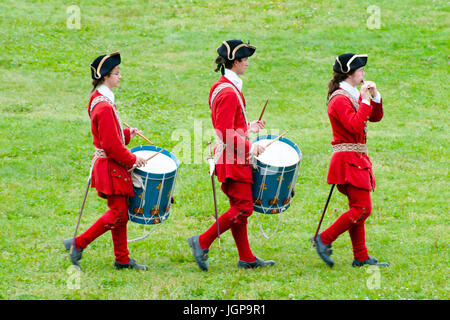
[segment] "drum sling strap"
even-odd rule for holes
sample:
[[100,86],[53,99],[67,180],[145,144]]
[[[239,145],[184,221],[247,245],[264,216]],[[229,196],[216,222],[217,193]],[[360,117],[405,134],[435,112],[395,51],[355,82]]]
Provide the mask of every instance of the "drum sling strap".
[[[123,144],[125,145],[125,138],[119,115],[114,103],[108,98],[102,95],[100,95],[93,99],[90,106],[90,116],[92,112],[96,105],[102,102],[105,102],[111,105],[114,111],[115,117],[120,129],[121,139]],[[102,149],[96,148],[91,164],[89,176],[89,180],[91,178],[94,165],[97,159],[102,158],[107,158],[106,152]],[[131,176],[134,187],[139,188],[143,188],[143,184],[141,178],[132,170]]]
[[[247,120],[244,104],[240,95],[238,91],[232,84],[228,83],[222,83],[215,88],[211,96],[210,105],[211,112],[212,110],[213,103],[218,94],[224,89],[229,88],[231,88],[235,93],[238,99],[247,129],[249,124]],[[214,165],[215,165],[221,156],[226,146],[226,145],[216,134],[216,143],[214,157],[213,155]]]
[[[333,152],[355,152],[368,154],[368,149],[366,144],[354,143],[340,143],[342,144],[332,145]],[[350,99],[354,108],[357,113],[359,106],[358,101],[351,95],[346,91],[342,89],[338,89],[331,94],[328,100],[328,103],[333,98],[338,95],[343,95]],[[364,128],[364,139],[366,142],[367,136],[367,123]]]

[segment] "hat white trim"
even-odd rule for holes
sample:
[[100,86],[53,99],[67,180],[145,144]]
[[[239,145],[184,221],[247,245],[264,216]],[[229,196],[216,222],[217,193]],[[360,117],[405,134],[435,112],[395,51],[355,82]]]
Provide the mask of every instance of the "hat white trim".
[[336,59],[336,60],[339,64],[342,72],[344,73],[348,73],[349,72],[351,67],[350,66],[354,59],[358,58],[359,57],[363,57],[367,58],[369,56],[366,54],[356,54],[351,57],[353,58],[350,58],[346,65],[347,69],[347,71],[344,71],[342,67],[342,65],[339,59],[339,55]]
[[251,49],[256,49],[256,47],[251,45],[247,44],[244,43],[240,44],[234,48],[232,52],[231,51],[232,56],[230,58],[230,53],[231,49],[227,41],[224,41],[223,43],[227,49],[227,57],[230,61],[235,59],[235,55],[238,50],[242,47],[247,47]]
[[[120,54],[119,51],[116,51],[103,57],[99,64],[97,68],[97,71],[91,64],[91,68],[93,68],[96,75],[98,75],[94,77],[99,80],[101,77],[100,71],[103,64],[107,59],[113,56]],[[98,78],[96,77],[98,76]]]

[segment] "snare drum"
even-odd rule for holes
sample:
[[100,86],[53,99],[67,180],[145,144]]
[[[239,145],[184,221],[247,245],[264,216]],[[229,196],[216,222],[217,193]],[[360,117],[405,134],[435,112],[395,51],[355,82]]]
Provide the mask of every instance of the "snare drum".
[[146,166],[134,169],[134,175],[133,179],[141,179],[142,183],[142,187],[135,187],[135,183],[133,183],[134,197],[129,198],[128,216],[130,221],[141,224],[148,225],[161,223],[165,221],[169,216],[178,169],[180,162],[171,152],[155,146],[141,146],[130,149],[132,153],[145,159],[150,157],[162,149],[163,151],[147,162]]
[[[261,213],[270,214],[277,214],[283,212],[289,207],[294,194],[294,189],[297,178],[300,165],[302,158],[302,154],[298,146],[287,138],[282,137],[273,143],[260,155],[254,158],[253,171],[253,184],[252,188],[254,203],[254,210]],[[265,146],[278,136],[271,135],[263,135],[256,138],[253,142]]]

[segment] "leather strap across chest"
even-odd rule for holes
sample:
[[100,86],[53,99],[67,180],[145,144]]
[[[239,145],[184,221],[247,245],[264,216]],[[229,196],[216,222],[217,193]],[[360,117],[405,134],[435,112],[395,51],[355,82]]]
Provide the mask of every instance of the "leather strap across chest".
[[210,102],[210,107],[212,111],[212,109],[213,103],[218,94],[224,89],[227,88],[232,88],[235,93],[238,99],[243,115],[245,123],[248,130],[248,125],[244,104],[240,94],[238,91],[232,84],[228,83],[222,83],[215,88],[212,94]]
[[356,111],[358,111],[359,107],[358,101],[350,94],[346,91],[342,89],[338,89],[331,94],[328,100],[328,102],[330,102],[332,98],[333,98],[338,95],[343,95],[350,99],[350,100],[352,103],[355,110]]
[[[357,112],[359,108],[359,105],[357,100],[350,94],[346,91],[342,89],[338,89],[331,94],[328,100],[328,104],[331,100],[331,99],[338,95],[343,95],[350,99],[355,110],[355,112]],[[366,142],[367,129],[368,131],[367,123],[364,128],[364,139]]]
[[105,102],[106,102],[111,105],[114,111],[115,117],[120,129],[121,139],[122,137],[122,141],[125,145],[125,138],[119,115],[114,103],[108,98],[102,95],[100,95],[93,99],[90,106],[90,113],[88,114],[92,115],[92,112],[95,107],[98,103]]

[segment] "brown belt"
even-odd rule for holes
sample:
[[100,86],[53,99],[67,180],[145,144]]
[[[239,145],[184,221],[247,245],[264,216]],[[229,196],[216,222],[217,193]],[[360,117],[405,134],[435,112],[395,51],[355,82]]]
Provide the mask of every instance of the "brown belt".
[[367,155],[368,155],[368,149],[366,144],[365,144],[344,143],[340,144],[332,145],[333,153],[338,152],[354,152],[363,153]]

